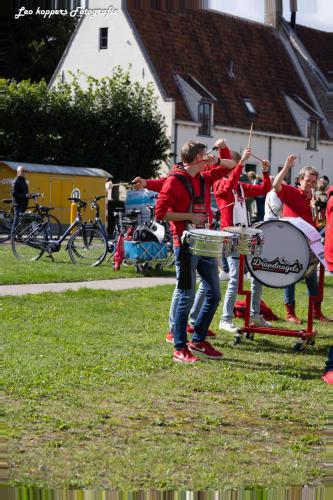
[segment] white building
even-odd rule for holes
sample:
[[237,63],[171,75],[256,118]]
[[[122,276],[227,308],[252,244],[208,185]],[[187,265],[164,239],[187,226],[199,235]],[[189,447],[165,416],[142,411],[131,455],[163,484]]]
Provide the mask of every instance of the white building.
[[[333,34],[298,26],[292,26],[282,17],[282,0],[265,0],[265,25],[196,6],[200,1],[193,0],[190,11],[179,8],[185,3],[180,0],[127,0],[86,0],[85,5],[91,12],[82,17],[52,78],[50,85],[55,85],[57,79],[70,79],[69,72],[81,71],[98,78],[112,74],[113,68],[119,65],[126,70],[130,67],[131,77],[143,84],[153,82],[161,112],[165,117],[175,162],[180,160],[180,147],[188,139],[197,139],[211,147],[217,138],[225,137],[230,148],[239,152],[247,145],[250,125],[253,121],[252,150],[257,157],[271,159],[273,176],[283,164],[288,154],[297,154],[298,162],[293,178],[301,166],[311,164],[333,181],[333,60],[330,56]],[[253,158],[247,168],[260,170],[258,160]],[[106,9],[98,13],[95,9]]]

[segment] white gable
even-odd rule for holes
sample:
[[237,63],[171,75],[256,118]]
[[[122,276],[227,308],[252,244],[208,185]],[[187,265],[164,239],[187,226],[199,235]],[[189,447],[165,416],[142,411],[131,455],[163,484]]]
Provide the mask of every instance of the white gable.
[[[87,7],[91,12],[81,18],[80,22],[50,82],[50,87],[55,86],[57,80],[64,79],[69,82],[71,78],[69,72],[75,73],[79,70],[98,79],[112,75],[114,68],[119,66],[126,71],[130,69],[130,73],[133,80],[145,85],[152,81],[159,103],[159,109],[166,119],[167,127],[167,134],[171,140],[174,111],[174,101],[164,98],[163,90],[153,69],[151,68],[134,30],[121,7],[122,0],[89,0]],[[108,49],[100,49],[100,28],[108,28]],[[82,75],[79,80],[83,88],[86,86],[85,79]],[[100,13],[95,9],[106,9]],[[111,5],[113,10],[108,10]]]

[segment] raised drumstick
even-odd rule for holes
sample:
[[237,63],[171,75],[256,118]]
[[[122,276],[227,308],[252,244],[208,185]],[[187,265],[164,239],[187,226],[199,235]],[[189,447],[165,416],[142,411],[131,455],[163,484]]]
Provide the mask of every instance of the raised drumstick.
[[248,143],[247,148],[250,148],[251,146],[252,133],[253,129],[253,122],[251,122],[251,126],[249,134],[249,139]]
[[251,154],[251,158],[252,157],[256,159],[261,162],[263,162],[263,160],[262,159],[258,157],[253,154]]

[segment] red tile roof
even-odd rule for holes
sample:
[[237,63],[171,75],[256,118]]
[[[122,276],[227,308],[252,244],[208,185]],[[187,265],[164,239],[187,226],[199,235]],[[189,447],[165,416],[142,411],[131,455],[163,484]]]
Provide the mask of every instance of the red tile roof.
[[320,69],[325,77],[329,82],[333,83],[333,33],[310,28],[303,26],[296,26],[296,33],[309,53]]
[[[176,100],[176,119],[191,120],[190,115],[174,77],[175,73],[181,76],[189,74],[195,78],[212,94],[216,97],[214,118],[215,124],[248,129],[253,118],[245,108],[243,97],[250,99],[257,113],[253,124],[256,130],[275,133],[300,136],[300,132],[285,102],[284,93],[291,96],[295,94],[311,105],[312,104],[296,72],[278,35],[273,28],[259,23],[212,11],[165,12],[153,9],[149,10],[131,9],[131,17],[167,96]],[[235,80],[229,77],[228,71],[230,60],[234,61]]]

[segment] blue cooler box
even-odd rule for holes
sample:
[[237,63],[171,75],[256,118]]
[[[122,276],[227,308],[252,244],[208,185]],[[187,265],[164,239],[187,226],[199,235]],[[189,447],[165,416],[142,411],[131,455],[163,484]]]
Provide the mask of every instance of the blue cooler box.
[[151,215],[147,205],[155,206],[156,201],[155,197],[156,193],[152,191],[145,189],[140,190],[131,190],[127,191],[125,203],[125,212],[127,213],[133,210],[139,210],[140,214],[138,217],[138,225],[150,222]]
[[139,260],[144,261],[166,259],[168,255],[168,250],[167,246],[161,243],[155,242],[145,242],[129,241],[125,240],[124,245],[125,259]]

